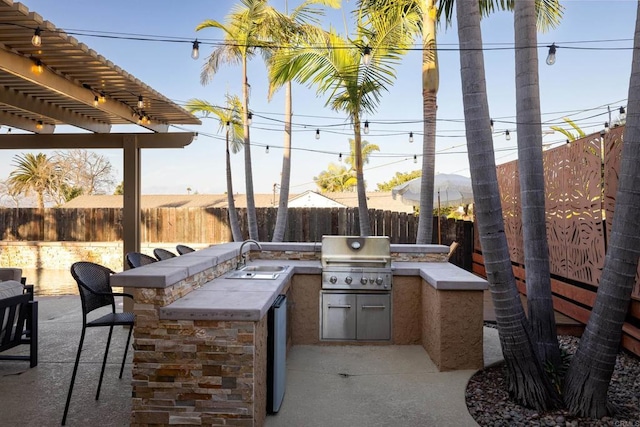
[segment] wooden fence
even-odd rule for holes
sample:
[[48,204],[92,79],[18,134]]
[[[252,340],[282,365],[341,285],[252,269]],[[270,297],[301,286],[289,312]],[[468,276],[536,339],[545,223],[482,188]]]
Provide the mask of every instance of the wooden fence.
[[[604,263],[605,255],[613,217],[622,147],[624,127],[617,127],[603,137],[591,135],[544,153],[547,229],[550,256],[551,282],[554,306],[557,311],[586,324],[591,313]],[[498,176],[506,234],[510,249],[513,268],[520,291],[526,293],[519,182],[517,161],[498,166]],[[640,356],[640,280],[637,279],[623,332],[623,346]],[[476,234],[473,271],[484,276],[485,274],[481,248]]]
[[[48,208],[41,210],[34,208],[0,208],[1,237],[3,241],[66,241],[109,242],[122,240],[122,208]],[[214,244],[232,241],[226,208],[148,208],[141,211],[141,241],[149,243],[201,243]],[[290,208],[288,218],[288,225],[284,241],[299,242],[320,242],[323,235],[358,235],[358,208]],[[389,236],[391,243],[415,243],[418,217],[411,214],[377,210],[370,210],[372,234]],[[471,268],[472,234],[472,222],[442,219],[441,224],[441,243],[447,245],[456,240],[462,244],[455,255],[467,253],[466,259],[459,262]],[[258,208],[257,212],[259,236],[261,241],[271,241],[278,211],[274,208]],[[240,225],[246,239],[248,234],[246,209],[238,209]],[[437,242],[437,217],[434,217],[434,242]]]

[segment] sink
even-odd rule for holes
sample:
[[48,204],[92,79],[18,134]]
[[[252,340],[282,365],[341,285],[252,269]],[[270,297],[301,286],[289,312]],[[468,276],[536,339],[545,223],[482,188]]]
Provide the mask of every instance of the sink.
[[288,266],[278,265],[250,265],[241,268],[241,269],[231,271],[226,277],[228,279],[263,280],[274,280],[278,278],[281,273],[287,270]]
[[240,271],[251,272],[261,272],[277,273],[286,271],[289,266],[279,265],[247,265],[238,270]]

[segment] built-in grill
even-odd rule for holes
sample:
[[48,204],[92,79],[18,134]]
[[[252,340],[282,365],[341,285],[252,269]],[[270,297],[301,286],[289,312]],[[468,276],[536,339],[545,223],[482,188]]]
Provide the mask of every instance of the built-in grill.
[[387,341],[391,339],[391,293],[392,279],[389,237],[323,236],[321,260],[322,264],[321,321],[320,338],[323,340],[354,341]]
[[324,236],[322,240],[322,289],[345,289],[357,291],[390,291],[392,283],[390,246],[388,237]]

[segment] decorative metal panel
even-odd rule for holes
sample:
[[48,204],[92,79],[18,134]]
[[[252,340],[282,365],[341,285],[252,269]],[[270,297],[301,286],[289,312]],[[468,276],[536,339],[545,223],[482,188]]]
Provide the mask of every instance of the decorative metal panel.
[[524,257],[522,235],[521,210],[520,199],[520,191],[518,169],[518,162],[514,161],[498,167],[497,172],[499,186],[503,213],[505,232],[509,247],[512,262],[524,264]]

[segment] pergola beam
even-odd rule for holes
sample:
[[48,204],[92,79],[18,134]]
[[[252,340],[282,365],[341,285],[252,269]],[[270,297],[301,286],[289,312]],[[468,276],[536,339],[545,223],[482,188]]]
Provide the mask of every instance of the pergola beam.
[[37,129],[37,122],[12,114],[5,112],[7,111],[0,110],[0,124],[6,126],[14,128],[21,129],[42,134],[51,134],[55,130],[55,126],[48,124],[43,124],[42,129]]
[[182,148],[191,143],[196,133],[180,132],[182,133],[120,133],[98,134],[53,134],[44,136],[28,134],[0,134],[0,149],[105,149],[124,148],[131,137],[136,139],[138,148]]
[[[32,72],[32,67],[35,63],[27,58],[4,49],[0,49],[0,69],[26,80],[87,105],[93,107],[94,98],[96,94],[91,90],[60,76],[47,68],[45,63],[42,74],[37,75]],[[132,117],[133,110],[128,106],[118,101],[108,100],[106,103],[100,104],[96,108],[119,117],[131,123],[137,124],[137,120]],[[160,123],[149,123],[139,125],[155,132],[168,132],[168,124]]]

